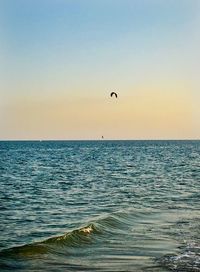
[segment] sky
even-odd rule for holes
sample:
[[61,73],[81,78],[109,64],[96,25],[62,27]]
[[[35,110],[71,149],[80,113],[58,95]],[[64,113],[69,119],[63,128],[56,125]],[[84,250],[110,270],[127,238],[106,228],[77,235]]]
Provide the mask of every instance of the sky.
[[[61,0],[0,0],[0,140],[99,140],[102,135],[107,139],[200,139],[200,81],[199,77],[200,65],[200,0]],[[112,91],[118,92],[118,99],[109,96]]]

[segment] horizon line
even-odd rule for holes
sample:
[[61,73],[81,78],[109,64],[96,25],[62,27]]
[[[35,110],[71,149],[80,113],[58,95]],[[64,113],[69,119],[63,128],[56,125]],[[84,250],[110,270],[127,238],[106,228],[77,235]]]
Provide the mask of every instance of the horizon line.
[[10,141],[25,142],[31,141],[38,142],[45,142],[52,141],[50,142],[57,141],[102,141],[100,142],[107,141],[200,141],[200,137],[199,139],[197,138],[192,139],[188,138],[178,139],[177,138],[171,139],[161,139],[163,138],[157,139],[107,139],[103,138],[105,139],[0,139],[0,142],[7,142],[5,141],[12,142]]

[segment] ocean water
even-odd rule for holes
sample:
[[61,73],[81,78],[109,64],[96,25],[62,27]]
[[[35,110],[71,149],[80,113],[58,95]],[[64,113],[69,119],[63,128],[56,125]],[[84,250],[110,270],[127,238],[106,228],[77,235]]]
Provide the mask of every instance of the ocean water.
[[43,141],[11,142],[0,142],[0,271],[138,271],[200,271],[200,141]]

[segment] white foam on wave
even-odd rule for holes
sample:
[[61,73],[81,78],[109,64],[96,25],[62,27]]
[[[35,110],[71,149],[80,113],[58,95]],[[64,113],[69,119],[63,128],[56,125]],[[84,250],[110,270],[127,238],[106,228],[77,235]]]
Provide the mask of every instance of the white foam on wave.
[[86,234],[90,234],[93,230],[92,226],[87,226],[89,227],[82,228],[80,231]]
[[176,271],[196,271],[200,272],[200,244],[196,242],[191,242],[187,244],[184,250],[181,254],[169,256],[165,256],[161,259],[161,263],[166,267]]

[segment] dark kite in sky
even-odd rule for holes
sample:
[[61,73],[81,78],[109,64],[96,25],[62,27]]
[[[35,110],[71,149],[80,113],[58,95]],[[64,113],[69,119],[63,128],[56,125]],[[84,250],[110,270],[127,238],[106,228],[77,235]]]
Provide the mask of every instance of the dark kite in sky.
[[112,98],[113,94],[117,99],[117,96],[118,98],[117,93],[113,92],[112,91],[110,95]]

